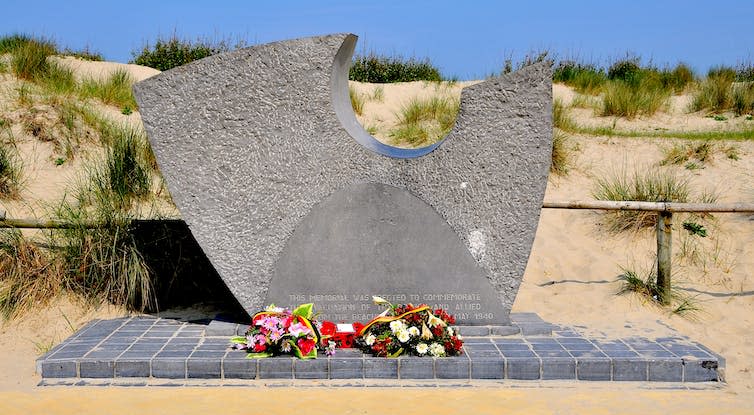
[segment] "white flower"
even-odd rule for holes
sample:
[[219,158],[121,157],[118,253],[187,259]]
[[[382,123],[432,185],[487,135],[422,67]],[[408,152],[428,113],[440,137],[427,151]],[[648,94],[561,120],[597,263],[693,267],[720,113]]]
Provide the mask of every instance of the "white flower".
[[443,346],[441,344],[434,342],[429,347],[429,351],[431,355],[436,356],[442,356],[445,354],[445,350]]
[[429,348],[426,343],[418,343],[416,346],[416,350],[418,354],[422,355],[426,354]]
[[427,321],[430,327],[434,327],[438,326],[445,327],[446,323],[441,319],[435,316],[431,313],[429,313],[429,316]]
[[376,337],[372,334],[368,334],[365,339],[365,343],[370,346],[373,345],[376,340]]
[[283,309],[285,308],[277,307],[273,304],[271,304],[264,310],[268,312],[281,313],[285,310]]
[[396,335],[398,339],[401,343],[404,343],[410,340],[410,335],[408,331],[406,330],[401,330],[397,332]]
[[463,338],[460,334],[455,337],[459,340],[463,340]]
[[415,326],[411,326],[408,330],[409,334],[413,336],[417,336],[420,334],[420,330]]
[[422,324],[422,328],[421,335],[422,339],[427,340],[434,338],[431,332],[431,331],[423,321]]
[[400,331],[402,331],[406,329],[406,327],[405,323],[401,320],[395,320],[390,323],[390,327],[393,334],[395,334]]
[[447,327],[447,332],[449,336],[453,336],[454,335],[454,331],[452,327]]

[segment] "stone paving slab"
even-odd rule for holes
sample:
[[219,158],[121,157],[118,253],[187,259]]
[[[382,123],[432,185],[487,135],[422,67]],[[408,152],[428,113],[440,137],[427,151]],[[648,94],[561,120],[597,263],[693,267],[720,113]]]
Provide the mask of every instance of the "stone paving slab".
[[[175,320],[141,316],[91,322],[37,360],[37,370],[42,376],[44,385],[66,382],[93,384],[93,379],[99,379],[108,384],[142,384],[147,380],[181,384],[194,379],[211,380],[255,379],[267,381],[320,380],[389,381],[402,380],[434,381],[455,380],[539,380],[690,382],[714,382],[722,380],[724,359],[705,347],[680,336],[667,337],[651,340],[637,336],[619,339],[585,337],[574,328],[554,326],[529,313],[512,315],[513,326],[520,328],[516,335],[500,336],[490,335],[492,328],[483,336],[465,336],[463,356],[446,358],[401,357],[396,359],[374,358],[354,349],[341,349],[332,357],[322,356],[314,360],[300,360],[289,357],[247,359],[244,351],[229,350],[229,337],[239,329],[234,324],[230,335],[215,335],[208,325],[179,322]],[[530,330],[546,334],[528,335]]]

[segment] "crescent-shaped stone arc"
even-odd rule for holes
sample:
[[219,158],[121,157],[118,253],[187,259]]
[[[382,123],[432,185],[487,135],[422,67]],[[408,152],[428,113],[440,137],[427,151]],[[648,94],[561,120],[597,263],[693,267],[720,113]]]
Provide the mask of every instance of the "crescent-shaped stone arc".
[[365,142],[348,102],[347,71],[356,37],[348,33],[264,44],[208,57],[160,74],[133,86],[148,137],[171,195],[193,235],[240,304],[251,314],[264,305],[276,261],[301,219],[318,203],[337,191],[359,183],[381,183],[409,191],[440,214],[474,255],[506,312],[497,323],[505,324],[519,287],[535,235],[550,165],[552,128],[551,111],[551,71],[544,62],[463,89],[456,125],[440,145],[414,151],[418,158],[386,157],[385,152]]

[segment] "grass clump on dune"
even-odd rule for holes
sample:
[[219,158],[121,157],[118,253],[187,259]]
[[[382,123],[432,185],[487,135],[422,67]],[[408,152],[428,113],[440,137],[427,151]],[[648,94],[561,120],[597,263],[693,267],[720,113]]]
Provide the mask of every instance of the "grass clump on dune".
[[[106,140],[108,149],[105,159],[90,169],[88,183],[79,189],[77,204],[64,203],[57,211],[58,217],[74,224],[72,228],[59,231],[54,244],[60,246],[60,257],[68,278],[75,282],[70,289],[88,298],[99,301],[106,300],[134,310],[154,309],[156,305],[151,272],[138,248],[131,231],[132,216],[130,210],[134,201],[146,199],[150,191],[152,170],[145,139],[142,135],[127,127],[110,125]],[[89,227],[89,223],[98,223],[100,227]]]
[[349,86],[349,95],[352,107],[354,111],[357,115],[362,115],[364,108],[364,100],[362,96],[357,92],[355,88]]
[[104,103],[122,108],[136,108],[137,105],[133,96],[131,87],[133,83],[133,79],[127,71],[123,69],[118,69],[111,74],[106,80],[102,81],[91,79],[84,80],[81,86],[82,96],[86,98],[92,97],[98,99]]
[[595,95],[599,93],[607,78],[603,69],[593,64],[589,64],[578,62],[571,60],[562,60],[553,68],[553,82],[566,84],[573,87],[577,92],[586,94]]
[[47,58],[57,53],[55,45],[48,41],[32,38],[24,40],[17,40],[13,42],[13,49],[9,50],[12,55],[11,62],[11,68],[13,73],[19,78],[26,80],[32,80],[46,75],[49,69]]
[[363,55],[358,55],[354,57],[349,71],[349,79],[354,81],[374,83],[386,83],[420,81],[434,81],[438,82],[443,80],[441,73],[428,59],[421,60],[414,58],[404,58],[400,56],[385,56],[370,52],[369,54]]
[[459,102],[445,97],[434,97],[427,99],[414,99],[404,106],[399,114],[397,126],[390,134],[397,144],[407,144],[415,147],[434,143],[449,133],[453,126],[459,109]]
[[[655,168],[645,169],[638,168],[631,173],[623,170],[603,178],[597,178],[592,194],[596,200],[619,201],[675,202],[687,202],[691,200],[690,186],[687,178],[681,177],[671,170]],[[610,232],[617,233],[630,230],[636,231],[656,225],[657,212],[644,211],[628,211],[619,210],[603,212],[604,224]]]
[[605,86],[605,90],[602,103],[601,115],[606,116],[620,116],[632,119],[639,115],[650,116],[654,114],[662,108],[667,106],[670,94],[668,90],[660,85],[649,79],[643,79],[637,82],[633,81],[616,80],[608,82]]
[[131,63],[151,67],[161,71],[165,71],[209,56],[239,48],[244,46],[245,42],[240,41],[233,47],[225,40],[215,42],[199,39],[195,41],[183,40],[174,35],[168,39],[158,38],[153,45],[147,44],[143,46],[141,50],[132,52],[133,58]]
[[12,199],[17,198],[21,187],[22,167],[20,159],[16,156],[14,147],[6,143],[0,137],[0,199]]
[[21,312],[27,311],[48,301],[62,292],[66,284],[62,279],[63,275],[59,264],[50,253],[24,238],[22,234],[16,229],[0,229],[0,313],[5,320],[9,319]]

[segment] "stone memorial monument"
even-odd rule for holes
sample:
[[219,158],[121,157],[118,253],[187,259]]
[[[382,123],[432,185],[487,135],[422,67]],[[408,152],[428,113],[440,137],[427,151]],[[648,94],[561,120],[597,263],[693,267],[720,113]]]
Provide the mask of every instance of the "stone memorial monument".
[[356,120],[348,95],[348,70],[356,41],[355,35],[341,34],[270,43],[216,55],[162,73],[133,86],[149,139],[172,196],[189,228],[226,284],[250,314],[270,303],[288,306],[313,301],[322,318],[347,322],[368,320],[382,309],[371,304],[371,295],[379,295],[397,303],[424,303],[445,308],[463,325],[505,325],[523,275],[537,227],[551,156],[551,71],[544,62],[464,88],[457,123],[445,139],[427,147],[407,150],[388,146],[371,137]]

